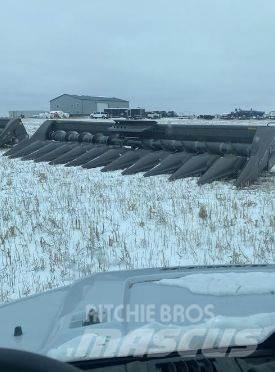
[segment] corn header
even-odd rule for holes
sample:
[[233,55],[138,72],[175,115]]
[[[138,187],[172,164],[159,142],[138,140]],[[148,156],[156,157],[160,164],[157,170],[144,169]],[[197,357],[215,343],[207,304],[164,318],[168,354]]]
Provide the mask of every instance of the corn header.
[[53,165],[63,164],[67,167],[78,166],[87,169],[101,167],[102,172],[121,170],[123,175],[130,175],[142,172],[145,177],[168,174],[171,181],[187,177],[199,177],[198,183],[203,184],[222,179],[235,178],[235,186],[241,187],[251,184],[265,171],[270,170],[275,164],[275,126],[271,124],[267,125],[227,124],[161,124],[155,121],[145,120],[118,120],[114,122],[104,121],[100,122],[75,120],[47,120],[34,134],[31,138],[20,143],[5,154],[11,158],[20,158],[24,160],[32,160],[36,162],[47,162]]
[[28,135],[21,120],[21,119],[0,118],[0,147],[10,146],[14,146],[20,142],[28,139]]

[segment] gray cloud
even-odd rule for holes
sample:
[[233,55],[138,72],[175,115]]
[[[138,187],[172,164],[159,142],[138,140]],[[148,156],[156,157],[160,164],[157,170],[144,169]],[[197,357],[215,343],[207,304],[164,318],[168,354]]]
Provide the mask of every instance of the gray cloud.
[[81,0],[77,1],[65,0],[10,0],[1,4],[0,41],[1,62],[0,67],[0,114],[12,109],[47,109],[49,99],[64,92],[80,94],[110,95],[130,99],[132,104],[156,109],[161,108],[200,112],[218,112],[227,111],[237,106],[275,109],[274,30],[275,0],[138,0]]

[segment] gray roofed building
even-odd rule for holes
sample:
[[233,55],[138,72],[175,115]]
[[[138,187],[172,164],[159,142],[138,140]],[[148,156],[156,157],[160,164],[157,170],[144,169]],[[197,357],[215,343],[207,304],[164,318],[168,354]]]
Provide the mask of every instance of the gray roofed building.
[[50,101],[50,111],[62,111],[70,114],[71,115],[88,115],[94,112],[104,112],[104,109],[109,108],[129,108],[129,101],[122,99],[114,97],[93,96],[81,95],[63,94],[55,98]]

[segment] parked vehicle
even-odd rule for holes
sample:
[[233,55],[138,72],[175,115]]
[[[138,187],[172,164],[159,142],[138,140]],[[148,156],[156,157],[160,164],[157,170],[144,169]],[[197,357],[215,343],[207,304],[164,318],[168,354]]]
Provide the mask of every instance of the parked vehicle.
[[65,119],[70,117],[70,115],[69,114],[62,111],[50,111],[50,119]]
[[200,114],[202,115],[198,115],[197,118],[200,119],[207,120],[211,120],[215,119],[215,115],[205,114]]
[[148,119],[157,119],[161,118],[161,115],[159,113],[155,112],[147,112],[146,115]]
[[4,372],[15,371],[70,372],[83,370],[110,371],[163,371],[214,371],[218,372],[235,371],[243,372],[274,371],[275,365],[275,304],[274,300],[275,282],[275,265],[233,266],[160,268],[100,273],[71,285],[17,301],[0,307],[0,370]]
[[271,111],[267,114],[266,118],[273,120],[275,119],[275,111]]
[[234,119],[234,115],[231,113],[224,113],[222,114],[218,117],[222,120],[230,120]]
[[128,118],[129,116],[129,109],[127,108],[107,108],[105,109],[104,110],[104,114],[106,114],[108,118]]
[[108,117],[108,115],[106,113],[102,112],[94,112],[90,114],[90,118],[95,119],[107,119]]

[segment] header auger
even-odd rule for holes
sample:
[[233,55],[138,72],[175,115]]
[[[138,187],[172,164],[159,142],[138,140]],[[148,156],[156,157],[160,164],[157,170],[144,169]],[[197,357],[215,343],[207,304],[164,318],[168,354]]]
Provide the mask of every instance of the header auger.
[[21,142],[28,139],[28,135],[21,120],[21,119],[0,118],[0,147],[8,146],[12,146]]
[[128,175],[143,172],[145,177],[164,174],[170,174],[169,181],[189,177],[199,176],[198,184],[203,184],[226,178],[236,178],[235,185],[241,187],[254,183],[264,170],[270,170],[275,164],[275,125],[249,125],[239,124],[227,125],[205,124],[160,124],[155,121],[146,120],[142,121],[128,120],[109,122],[98,122],[74,120],[47,120],[42,125],[30,139],[19,144],[4,155],[38,162],[48,162],[53,165],[62,164],[66,166],[80,166],[86,169],[101,167],[103,172],[121,170],[123,175]]

